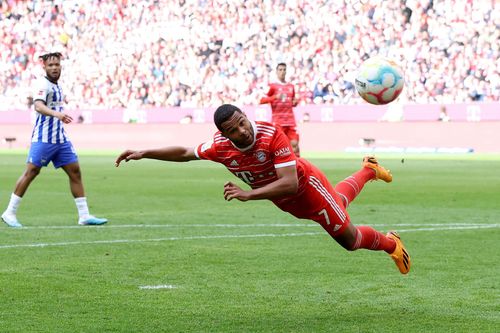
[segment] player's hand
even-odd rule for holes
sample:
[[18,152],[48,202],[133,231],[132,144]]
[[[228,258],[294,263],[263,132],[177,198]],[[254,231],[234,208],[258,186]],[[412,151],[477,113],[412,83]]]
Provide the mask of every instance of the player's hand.
[[67,124],[72,122],[73,120],[74,119],[70,116],[66,114],[62,113],[57,113],[56,117],[64,123]]
[[125,160],[125,162],[128,162],[130,160],[137,160],[142,159],[142,152],[138,151],[128,150],[126,150],[119,155],[115,162],[115,166],[117,167],[120,165],[121,161]]
[[224,196],[225,200],[230,201],[233,199],[236,199],[240,201],[247,201],[249,200],[249,196],[247,191],[242,190],[240,187],[229,181],[224,184]]

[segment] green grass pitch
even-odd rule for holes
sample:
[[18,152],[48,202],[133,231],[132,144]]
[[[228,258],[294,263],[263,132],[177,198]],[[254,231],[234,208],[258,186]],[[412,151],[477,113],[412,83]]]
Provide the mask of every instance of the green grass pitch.
[[[61,170],[46,167],[24,197],[17,216],[26,227],[16,230],[0,224],[0,332],[499,332],[500,322],[500,157],[451,157],[437,158],[409,156],[404,159],[387,156],[379,160],[394,173],[394,183],[370,182],[349,209],[353,223],[371,225],[382,231],[398,229],[412,256],[413,266],[409,276],[401,275],[387,254],[380,252],[346,252],[314,222],[296,219],[280,211],[267,201],[225,202],[222,195],[223,182],[236,179],[221,166],[207,162],[167,163],[156,161],[130,162],[117,169],[113,165],[115,155],[84,155],[80,157],[91,213],[109,218],[109,224],[102,227],[77,227],[77,211],[69,191],[67,178]],[[14,184],[24,168],[25,154],[0,154],[0,210],[5,209]],[[336,183],[359,168],[361,156],[343,155],[312,160]]]

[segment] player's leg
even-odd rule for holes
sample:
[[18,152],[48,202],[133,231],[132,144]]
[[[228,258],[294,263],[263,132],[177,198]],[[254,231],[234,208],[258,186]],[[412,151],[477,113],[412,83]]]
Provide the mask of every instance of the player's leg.
[[349,251],[354,251],[360,249],[365,249],[375,251],[384,251],[389,254],[402,274],[408,274],[411,264],[410,257],[401,240],[398,234],[394,232],[389,232],[386,236],[370,226],[359,226],[357,227],[348,220],[344,221],[343,223],[339,223],[339,216],[337,211],[333,211],[326,205],[315,220],[343,247]]
[[382,250],[389,254],[402,274],[406,274],[409,272],[411,265],[410,257],[399,236],[396,232],[390,232],[385,235],[381,233],[369,226],[355,226],[350,222],[341,234],[334,236],[334,239],[345,248],[350,251],[354,251],[358,249],[365,249],[377,251]]
[[26,191],[31,183],[37,176],[40,172],[42,166],[38,166],[31,163],[27,163],[25,171],[23,173],[16,182],[14,190],[12,194],[7,208],[2,215],[2,220],[8,225],[12,227],[20,227],[22,226],[17,219],[17,210]]
[[81,225],[100,225],[106,223],[108,219],[102,218],[98,218],[90,214],[85,193],[82,177],[81,169],[76,154],[72,145],[68,142],[62,146],[58,154],[54,159],[53,163],[56,168],[61,167],[69,177],[70,189],[75,201],[79,216],[79,221],[77,222]]
[[381,166],[374,157],[368,157],[368,156],[363,159],[362,168],[342,181],[335,185],[335,190],[341,197],[345,207],[347,207],[356,197],[360,193],[367,181],[381,179],[387,182],[392,181],[392,175],[390,171]]
[[365,249],[377,251],[382,250],[390,254],[390,253],[394,252],[396,246],[396,242],[392,239],[381,233],[369,226],[360,226],[356,227],[353,223],[349,223],[344,230],[340,234],[336,234],[334,238],[341,246],[350,251],[353,251],[359,249]]
[[82,179],[81,170],[78,162],[74,162],[63,166],[62,167],[68,176],[70,184],[70,188],[75,201],[79,216],[79,221],[77,222],[81,225],[98,225],[105,224],[108,220],[104,218],[98,218],[90,214],[85,193]]
[[69,164],[61,166],[62,168],[68,176],[70,185],[70,189],[73,196],[75,198],[85,197],[85,193],[82,178],[80,167],[78,162],[74,162]]
[[15,186],[13,194],[14,194],[22,198],[30,185],[34,179],[38,176],[41,170],[41,166],[38,166],[31,163],[27,163],[26,168],[24,172],[19,178],[16,183]]
[[321,204],[316,208],[318,213],[310,215],[310,218],[319,223],[341,246],[350,251],[353,251],[361,248],[378,251],[383,250],[391,254],[395,249],[396,245],[395,241],[372,228],[368,226],[363,226],[357,227],[350,222],[350,217],[341,202],[341,198],[334,192],[332,194],[331,187],[328,183],[322,182],[314,176],[313,181],[313,186],[316,192],[307,193],[311,200]]
[[310,183],[316,191],[312,191],[307,194],[311,201],[321,203],[317,214],[312,214],[311,218],[320,224],[341,246],[350,251],[361,249],[366,249],[376,251],[384,251],[390,255],[398,267],[401,273],[406,274],[410,268],[410,258],[399,237],[396,233],[392,232],[385,235],[369,226],[361,226],[357,227],[350,222],[350,218],[342,204],[342,199],[333,189],[331,185],[323,174],[316,169],[313,169],[314,176],[310,176]]
[[54,146],[46,143],[35,142],[31,144],[26,163],[26,169],[17,181],[14,190],[12,194],[7,208],[1,216],[3,221],[11,227],[20,227],[22,226],[17,219],[17,210],[25,193],[33,180],[37,177],[40,172],[42,167],[47,165],[54,154]]

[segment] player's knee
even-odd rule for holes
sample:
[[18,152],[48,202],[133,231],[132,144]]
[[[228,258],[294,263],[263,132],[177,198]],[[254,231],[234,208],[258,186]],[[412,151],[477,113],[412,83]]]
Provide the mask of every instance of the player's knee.
[[358,244],[356,235],[357,235],[356,229],[352,230],[351,224],[342,234],[335,237],[335,240],[345,249],[349,251],[354,251],[358,249],[359,248],[359,244]]
[[32,179],[39,175],[41,168],[28,168],[25,173],[25,177]]
[[355,251],[359,248],[355,246],[355,242],[345,242],[343,243],[339,243],[342,247],[348,251]]
[[75,170],[72,170],[71,174],[70,172],[70,178],[75,181],[81,181],[82,176],[81,171],[79,168]]

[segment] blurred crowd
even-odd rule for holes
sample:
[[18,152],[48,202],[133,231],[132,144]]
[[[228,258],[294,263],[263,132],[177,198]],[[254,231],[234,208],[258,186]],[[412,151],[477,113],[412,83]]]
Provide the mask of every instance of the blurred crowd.
[[500,94],[500,2],[493,0],[363,0],[356,1],[284,0],[155,0],[102,0],[30,1],[0,0],[0,109],[25,108],[34,79],[43,74],[38,57],[43,51],[60,51],[64,54],[61,82],[70,102],[70,107],[98,109],[133,106],[146,107],[206,107],[228,102],[244,105],[256,104],[274,79],[276,63],[285,62],[288,66],[288,80],[294,83],[302,104],[316,103],[351,104],[362,103],[352,83],[357,68],[364,59],[377,55],[389,57],[402,65],[407,83],[400,101],[412,103],[444,103],[478,101],[498,101]]

